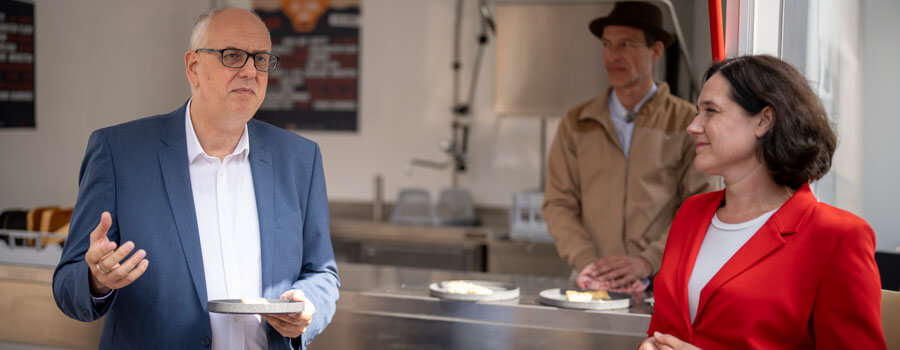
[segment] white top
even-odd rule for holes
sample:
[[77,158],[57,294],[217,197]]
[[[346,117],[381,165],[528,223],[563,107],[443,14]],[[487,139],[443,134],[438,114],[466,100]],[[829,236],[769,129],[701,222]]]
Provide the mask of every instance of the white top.
[[[192,126],[189,101],[186,110],[186,130],[188,158],[191,184],[200,240],[208,300],[262,297],[260,237],[256,202],[249,156],[249,137],[246,125],[239,141],[233,152],[222,161],[207,154],[202,148]],[[236,315],[209,313],[213,349],[267,349],[267,341],[264,323],[258,315]]]
[[745,222],[734,224],[722,223],[715,214],[701,245],[688,284],[688,291],[691,323],[695,318],[699,302],[701,291],[722,267],[768,220],[778,209],[777,208],[754,219]]
[[[628,158],[631,140],[634,126],[634,122],[628,123],[626,116],[628,112],[616,95],[615,90],[613,90],[608,97],[608,105],[612,122],[616,131],[619,141],[622,146],[624,155],[626,159]],[[634,113],[637,113],[645,102],[650,99],[657,90],[657,86],[654,81],[650,92],[634,107]]]

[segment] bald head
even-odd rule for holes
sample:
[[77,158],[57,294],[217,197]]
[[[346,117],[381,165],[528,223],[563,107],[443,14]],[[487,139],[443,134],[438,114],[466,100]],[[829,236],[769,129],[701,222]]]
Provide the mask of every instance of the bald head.
[[[229,21],[242,17],[255,22],[261,27],[265,29],[265,24],[256,13],[242,8],[232,7],[221,7],[208,10],[200,15],[195,21],[190,38],[189,49],[194,50],[205,47],[208,41],[210,23],[220,15],[225,15]],[[268,29],[266,33],[268,36]]]
[[[240,8],[212,9],[198,18],[191,40],[191,49],[185,53],[185,69],[192,91],[191,120],[225,129],[240,131],[244,124],[251,119],[263,102],[267,88],[268,72],[264,70],[258,70],[250,58],[252,54],[271,53],[271,38],[267,28],[257,15],[250,11]],[[233,63],[226,67],[224,54],[226,49],[246,53],[244,62]]]

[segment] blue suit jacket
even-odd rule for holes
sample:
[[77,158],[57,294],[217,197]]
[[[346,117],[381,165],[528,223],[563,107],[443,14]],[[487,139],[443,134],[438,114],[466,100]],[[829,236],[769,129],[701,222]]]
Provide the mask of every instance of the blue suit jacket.
[[[185,129],[185,105],[169,114],[150,117],[95,131],[91,135],[80,171],[79,192],[67,240],[53,278],[53,294],[59,308],[71,318],[90,322],[106,315],[99,348],[203,349],[209,346],[211,338],[204,270],[188,165]],[[329,232],[329,218],[321,155],[316,143],[257,120],[248,122],[250,141],[249,153],[260,227],[262,293],[265,298],[277,298],[288,289],[301,289],[317,311],[300,342],[302,349],[327,326],[335,312],[339,283]],[[137,248],[146,250],[150,263],[146,272],[132,284],[116,291],[102,307],[95,307],[90,296],[88,267],[84,260],[90,233],[98,225],[102,211],[109,211],[113,219],[108,238],[120,244],[132,240]],[[269,349],[291,348],[290,340],[267,325]]]

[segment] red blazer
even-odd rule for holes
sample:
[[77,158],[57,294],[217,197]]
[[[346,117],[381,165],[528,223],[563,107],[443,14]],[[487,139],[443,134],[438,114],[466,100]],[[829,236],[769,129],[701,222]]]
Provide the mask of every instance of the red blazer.
[[724,190],[693,196],[682,205],[675,218],[667,240],[661,269],[655,279],[655,306],[648,334],[652,335],[654,331],[671,334],[704,349],[734,349],[741,348],[764,349],[886,349],[881,323],[880,278],[874,258],[875,242],[874,232],[864,220],[850,213],[817,201],[808,186],[804,184],[717,273],[701,291],[695,322],[691,324],[689,313],[687,285],[700,247],[714,214],[724,197]]

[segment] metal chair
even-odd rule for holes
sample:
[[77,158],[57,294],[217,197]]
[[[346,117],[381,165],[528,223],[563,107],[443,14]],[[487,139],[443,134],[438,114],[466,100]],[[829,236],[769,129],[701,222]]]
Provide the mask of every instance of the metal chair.
[[[26,230],[27,226],[27,211],[15,209],[7,210],[0,214],[0,229],[17,230]],[[11,246],[10,238],[6,235],[0,235],[0,240],[4,241]],[[22,239],[18,239],[20,245]]]
[[[27,216],[26,227],[26,231],[31,231],[35,232],[40,230],[41,220],[42,222],[44,211],[57,210],[59,206],[48,206],[46,207],[37,207],[32,209],[28,211]],[[31,246],[35,246],[35,239],[27,239],[24,245]]]
[[[47,210],[42,213],[42,217],[38,231],[43,232],[68,234],[68,224],[71,218],[73,212],[73,208],[67,208],[65,209],[55,209]],[[41,247],[45,249],[48,244],[55,243],[61,246],[64,244],[65,238],[50,237],[42,239]],[[65,231],[59,232],[62,227],[66,227]]]

